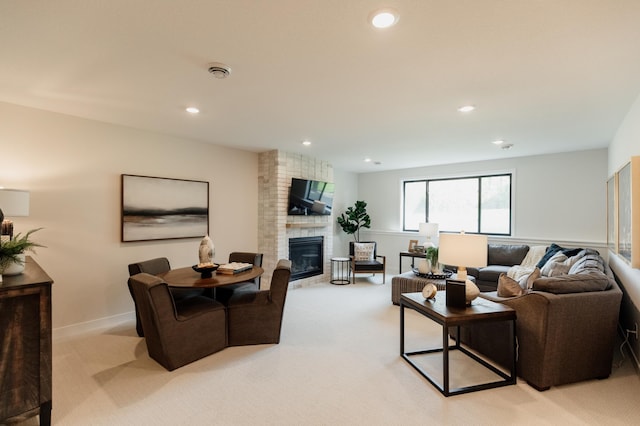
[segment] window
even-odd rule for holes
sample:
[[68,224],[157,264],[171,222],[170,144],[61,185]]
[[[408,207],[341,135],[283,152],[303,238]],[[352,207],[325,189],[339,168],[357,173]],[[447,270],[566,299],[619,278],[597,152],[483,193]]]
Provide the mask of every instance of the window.
[[404,181],[403,231],[418,231],[420,222],[431,222],[438,223],[441,231],[507,235],[511,235],[511,192],[512,174],[508,174],[442,179]]

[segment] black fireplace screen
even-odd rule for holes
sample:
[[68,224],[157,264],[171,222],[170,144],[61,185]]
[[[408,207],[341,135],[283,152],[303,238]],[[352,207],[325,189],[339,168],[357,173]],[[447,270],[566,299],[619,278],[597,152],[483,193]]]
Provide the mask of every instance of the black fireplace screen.
[[291,281],[323,274],[323,236],[291,238],[289,238],[289,258],[292,262]]

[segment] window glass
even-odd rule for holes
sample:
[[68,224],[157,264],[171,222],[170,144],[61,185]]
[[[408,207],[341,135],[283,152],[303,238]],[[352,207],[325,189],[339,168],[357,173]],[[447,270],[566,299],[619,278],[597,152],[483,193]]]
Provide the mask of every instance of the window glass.
[[426,212],[426,181],[416,181],[414,182],[405,182],[404,189],[404,229],[418,231],[420,222],[425,222]]
[[443,179],[408,181],[404,182],[403,231],[418,231],[420,222],[429,222],[438,223],[440,231],[451,232],[459,232],[480,233],[504,235],[511,235],[511,189],[512,175],[508,174],[498,175]]

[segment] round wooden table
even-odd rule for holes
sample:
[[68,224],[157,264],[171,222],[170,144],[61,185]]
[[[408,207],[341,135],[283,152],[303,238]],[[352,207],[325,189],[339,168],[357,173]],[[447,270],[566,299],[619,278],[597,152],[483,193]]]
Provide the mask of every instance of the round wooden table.
[[251,281],[263,274],[263,268],[254,265],[253,268],[249,270],[235,274],[225,274],[214,272],[211,278],[202,278],[200,273],[194,271],[191,267],[187,267],[175,269],[156,275],[166,281],[169,286],[174,287],[186,287],[213,288],[247,281]]

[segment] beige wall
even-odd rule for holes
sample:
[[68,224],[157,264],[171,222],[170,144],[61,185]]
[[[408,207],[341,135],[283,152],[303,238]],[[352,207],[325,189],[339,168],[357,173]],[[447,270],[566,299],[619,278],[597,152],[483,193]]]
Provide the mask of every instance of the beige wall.
[[31,190],[31,213],[28,218],[14,218],[16,233],[39,227],[45,228],[34,235],[34,239],[48,247],[39,249],[34,257],[55,281],[53,289],[53,328],[82,324],[88,328],[115,317],[130,318],[133,307],[126,285],[128,263],[158,256],[167,256],[174,267],[189,266],[197,262],[198,239],[185,239],[150,242],[120,243],[120,174],[132,174],[208,181],[210,185],[210,233],[216,247],[215,261],[225,261],[232,250],[257,250],[257,154],[212,145],[8,104],[0,103],[0,186]]

